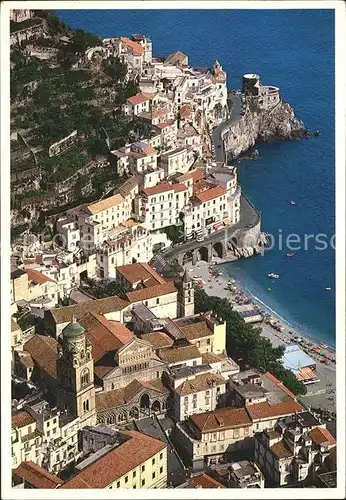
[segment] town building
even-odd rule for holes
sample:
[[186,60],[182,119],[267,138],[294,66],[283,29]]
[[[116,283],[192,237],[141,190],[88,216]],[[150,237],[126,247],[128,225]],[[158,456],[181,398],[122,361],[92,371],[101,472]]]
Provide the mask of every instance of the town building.
[[174,436],[179,445],[184,451],[186,458],[195,470],[210,464],[216,464],[220,462],[228,461],[227,455],[230,452],[251,447],[253,432],[252,421],[245,408],[239,409],[222,408],[215,410],[190,416],[187,420],[177,423]]
[[255,459],[270,485],[279,486],[294,484],[316,477],[317,473],[323,469],[324,463],[336,444],[336,440],[321,422],[310,412],[306,411],[281,419],[273,429],[267,429],[255,435]]
[[250,462],[245,460],[238,462],[233,462],[229,467],[229,483],[231,488],[240,488],[244,489],[251,488],[264,488],[264,477],[256,463]]
[[88,488],[111,489],[128,488],[133,489],[146,488],[151,489],[167,487],[167,444],[150,436],[134,431],[121,431],[119,435],[119,441],[113,445],[107,445],[88,457],[76,467],[74,476],[63,484],[60,488],[75,489],[84,489]]
[[33,462],[36,464],[41,465],[42,457],[41,448],[42,440],[42,436],[37,427],[36,421],[26,410],[19,410],[12,413],[11,430],[11,449],[12,469],[17,468],[22,462],[29,461]]
[[261,83],[259,75],[255,74],[246,74],[243,76],[242,87],[242,91],[245,96],[250,99],[254,99],[259,108],[267,110],[272,108],[279,104],[280,100],[280,90],[278,87],[270,86],[266,86]]
[[57,475],[49,473],[47,470],[33,462],[28,460],[21,463],[17,468],[12,471],[12,488],[37,489],[55,489],[61,486],[64,482]]

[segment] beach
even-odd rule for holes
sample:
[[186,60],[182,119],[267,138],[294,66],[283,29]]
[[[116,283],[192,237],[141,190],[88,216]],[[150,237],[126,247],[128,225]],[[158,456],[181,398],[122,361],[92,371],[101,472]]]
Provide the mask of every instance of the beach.
[[[321,349],[317,348],[318,345],[311,339],[305,336],[303,332],[298,332],[286,322],[271,315],[272,320],[276,319],[281,327],[281,332],[265,321],[252,323],[262,329],[261,335],[269,339],[273,346],[299,344],[300,348],[316,361],[316,372],[320,381],[307,385],[307,395],[298,397],[304,405],[309,407],[335,413],[336,409],[336,400],[335,396],[336,386],[336,364],[330,361],[325,365],[321,360],[325,355],[331,359],[336,359],[336,352],[331,348],[326,347]],[[235,307],[237,304],[237,298],[263,310],[266,307],[259,303],[249,294],[245,294],[238,283],[232,283],[235,287],[233,293],[229,288],[231,277],[216,266],[212,270],[212,266],[208,262],[200,261],[194,266],[187,265],[188,272],[195,282],[199,283],[208,295],[215,296],[228,299]],[[223,262],[219,259],[214,259],[213,264],[219,264]],[[268,286],[270,286],[270,281],[268,277]]]

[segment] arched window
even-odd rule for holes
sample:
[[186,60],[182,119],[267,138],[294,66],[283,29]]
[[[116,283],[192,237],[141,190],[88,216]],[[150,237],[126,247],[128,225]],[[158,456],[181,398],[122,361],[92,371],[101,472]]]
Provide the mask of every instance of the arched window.
[[90,380],[89,371],[86,367],[81,373],[81,386],[84,386],[88,384]]

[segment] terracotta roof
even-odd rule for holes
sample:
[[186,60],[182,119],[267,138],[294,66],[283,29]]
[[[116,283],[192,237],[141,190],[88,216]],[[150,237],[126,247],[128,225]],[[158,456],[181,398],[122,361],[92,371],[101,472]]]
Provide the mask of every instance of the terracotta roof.
[[191,106],[187,105],[184,105],[180,108],[179,113],[180,116],[185,118],[190,116],[192,114],[192,110]]
[[27,273],[29,281],[30,281],[36,285],[37,284],[42,284],[48,282],[55,283],[55,281],[50,278],[46,276],[42,273],[34,269],[25,269],[26,274]]
[[123,44],[125,44],[130,51],[137,55],[142,55],[143,53],[143,48],[140,44],[133,41],[126,37],[121,37],[120,39]]
[[21,465],[16,469],[12,471],[14,475],[20,478],[33,487],[39,489],[55,489],[64,482],[55,475],[50,473],[43,468],[36,464],[30,461],[26,461],[21,463]]
[[290,397],[295,400],[296,400],[296,398],[295,394],[288,389],[284,384],[273,375],[269,372],[266,372],[264,375],[283,391]]
[[176,122],[175,121],[174,119],[171,119],[167,121],[162,123],[156,124],[157,127],[161,129],[163,129],[172,125]]
[[175,64],[175,63],[184,61],[187,56],[187,55],[180,51],[175,51],[166,58],[164,62],[167,63]]
[[11,332],[17,331],[21,329],[19,325],[16,322],[16,321],[11,318]]
[[215,186],[215,187],[208,189],[207,190],[198,192],[199,193],[195,195],[198,201],[202,203],[206,202],[224,195],[227,194],[227,190],[221,186]]
[[203,473],[203,474],[189,478],[189,482],[196,486],[194,487],[201,488],[225,488],[225,486],[215,479],[208,475]]
[[122,431],[121,434],[130,438],[125,442],[97,460],[83,470],[76,476],[62,485],[61,488],[75,489],[78,488],[105,488],[112,483],[117,480],[136,467],[145,462],[161,451],[167,448],[167,444],[159,440],[144,434],[134,431]]
[[31,424],[33,424],[36,422],[34,418],[26,411],[24,411],[20,410],[12,414],[12,418],[11,422],[13,427],[18,428],[22,428]]
[[283,440],[279,441],[270,447],[271,452],[274,454],[280,459],[283,459],[293,457],[294,455],[286,443],[285,440],[281,439]]
[[143,281],[145,286],[149,279],[152,284],[154,279],[154,284],[159,284],[166,283],[165,279],[160,276],[152,267],[146,263],[136,263],[117,267],[117,273],[121,274],[129,283],[134,284],[138,282]]
[[211,364],[215,363],[220,362],[225,359],[226,356],[224,355],[218,355],[214,353],[210,352],[207,352],[202,354],[202,363],[205,364]]
[[31,356],[28,352],[22,351],[16,351],[17,358],[20,363],[26,368],[32,368],[34,367],[34,363],[32,358]]
[[173,343],[173,339],[163,332],[149,332],[151,333],[146,333],[141,335],[141,338],[152,345],[154,349],[162,348],[171,346]]
[[129,292],[125,294],[126,299],[131,303],[139,302],[145,300],[153,298],[157,298],[165,295],[173,293],[177,293],[177,290],[172,282],[167,282],[160,284],[147,288],[145,288]]
[[303,411],[304,409],[300,404],[294,401],[286,401],[271,405],[266,402],[257,403],[247,407],[247,410],[252,420],[258,420],[270,418],[274,418],[277,416],[282,416],[292,414],[296,412]]
[[[92,345],[92,356],[94,361],[98,361],[106,352],[117,350],[131,342],[134,338],[134,334],[129,330],[120,322],[108,320],[101,315],[94,313],[89,314],[95,318],[95,323],[86,333],[86,337]],[[83,327],[83,317],[80,323]]]
[[195,377],[195,378],[187,380],[175,389],[175,392],[181,396],[183,396],[203,391],[210,390],[215,383],[215,387],[226,384],[226,380],[220,375],[215,374],[211,373],[203,373]]
[[308,367],[302,367],[304,368],[300,368],[298,373],[296,373],[296,376],[297,380],[301,381],[308,380],[313,380],[318,378],[316,372],[312,368]]
[[37,366],[46,373],[53,378],[57,378],[57,361],[58,355],[57,346],[57,342],[54,338],[40,335],[36,334],[25,343],[23,347],[23,350],[30,353],[31,356]]
[[194,183],[195,182],[199,181],[203,179],[204,179],[205,174],[200,170],[193,170],[186,173],[179,177],[178,178],[179,182],[183,182],[192,179]]
[[336,444],[336,440],[335,439],[328,429],[320,427],[317,427],[308,432],[309,437],[310,437],[314,444],[319,445],[323,443],[328,443],[329,445]]
[[128,102],[133,105],[139,104],[146,101],[151,100],[151,97],[150,97],[144,93],[139,93],[127,99]]
[[179,325],[188,340],[194,340],[200,338],[213,336],[213,332],[208,326],[206,321],[204,320],[203,320],[198,322],[183,326],[184,325]]
[[57,324],[62,323],[70,322],[74,315],[77,321],[90,312],[101,314],[106,314],[112,312],[120,311],[126,308],[129,304],[129,302],[117,296],[113,296],[100,299],[90,300],[74,305],[51,309],[48,314],[51,314]]
[[161,349],[158,353],[159,357],[165,361],[169,363],[183,362],[188,360],[197,358],[201,358],[201,354],[197,347],[192,345],[188,345],[190,346],[178,347],[173,346],[169,348]]
[[97,214],[105,210],[115,206],[119,205],[124,199],[121,194],[118,193],[116,194],[98,202],[92,204],[87,207],[91,214]]
[[144,189],[143,191],[147,196],[158,195],[158,194],[170,191],[179,192],[186,191],[187,189],[186,185],[180,184],[170,184],[166,182],[162,182],[162,183],[152,187]]
[[120,225],[126,227],[134,227],[138,225],[138,221],[137,223],[134,219],[128,219],[128,220],[121,222]]
[[245,408],[221,408],[214,411],[191,415],[190,418],[197,428],[202,432],[207,432],[244,426],[249,427],[253,424]]

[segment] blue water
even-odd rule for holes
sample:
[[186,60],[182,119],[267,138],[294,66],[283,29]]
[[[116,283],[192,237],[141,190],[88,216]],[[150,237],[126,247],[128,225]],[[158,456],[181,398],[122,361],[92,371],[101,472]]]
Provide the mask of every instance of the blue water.
[[[240,88],[243,73],[254,72],[260,74],[263,82],[279,86],[283,98],[295,108],[296,114],[308,128],[321,130],[321,137],[303,141],[285,142],[259,146],[260,158],[255,161],[242,161],[239,171],[240,181],[245,191],[261,212],[263,230],[277,236],[280,228],[284,239],[292,232],[299,235],[325,233],[330,241],[334,230],[334,11],[322,10],[150,10],[136,11],[126,10],[58,11],[63,20],[75,28],[79,27],[106,37],[144,33],[152,38],[155,55],[167,55],[177,49],[188,53],[191,66],[210,66],[217,57],[227,72],[229,88]],[[335,308],[334,249],[316,250],[310,238],[307,250],[296,251],[295,258],[287,258],[285,245],[282,251],[276,248],[259,257],[226,265],[227,270],[252,293],[303,333],[331,345],[335,345]],[[267,277],[268,272],[280,273],[280,279],[272,283]],[[326,286],[332,286],[332,292],[325,291]],[[296,201],[296,207],[289,204],[292,199]]]

